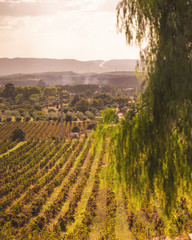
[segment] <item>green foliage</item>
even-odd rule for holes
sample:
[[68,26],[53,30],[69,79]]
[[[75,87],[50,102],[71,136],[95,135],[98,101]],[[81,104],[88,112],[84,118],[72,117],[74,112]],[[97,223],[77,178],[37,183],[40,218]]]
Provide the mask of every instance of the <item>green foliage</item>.
[[78,111],[77,111],[76,115],[79,119],[83,121],[87,119],[87,118],[82,112]]
[[104,104],[103,100],[99,98],[100,99],[93,99],[90,104],[90,105],[92,108],[103,109],[104,105]]
[[48,112],[54,112],[55,114],[56,110],[52,108],[51,107],[50,109],[49,107]]
[[37,112],[34,112],[31,114],[35,121],[39,121],[40,119],[40,117]]
[[102,122],[109,124],[115,123],[114,124],[118,122],[118,116],[115,110],[114,110],[110,108],[109,109],[105,109],[102,113]]
[[[134,106],[129,111],[127,117],[112,131],[110,127],[104,127],[105,133],[109,134],[113,146],[111,152],[116,154],[111,156],[111,163],[115,165],[121,181],[126,183],[130,201],[137,202],[141,200],[143,196],[147,196],[148,200],[155,198],[161,209],[169,216],[177,206],[179,198],[184,194],[188,200],[191,198],[191,159],[191,104],[192,83],[191,46],[189,30],[192,23],[189,17],[191,13],[191,4],[187,1],[178,1],[174,2],[168,1],[131,1],[121,1],[118,6],[118,19],[121,19],[121,26],[125,31],[127,39],[129,43],[133,40],[133,28],[136,33],[136,40],[140,45],[145,38],[145,34],[148,34],[148,46],[142,54],[142,58],[145,62],[147,71],[146,78],[146,85],[140,99],[141,104]],[[104,119],[109,123],[108,118]]]
[[20,122],[21,121],[21,117],[19,116],[16,117],[16,122]]
[[91,123],[87,125],[87,129],[90,130],[95,129],[96,125],[96,123]]
[[83,84],[79,84],[77,85],[68,85],[62,86],[62,89],[64,89],[68,91],[69,92],[74,93],[78,93],[76,94],[82,93],[88,91],[94,92],[99,90],[99,89],[98,85]]
[[44,90],[43,94],[46,96],[56,96],[57,90],[57,88],[55,87],[46,87]]
[[65,119],[66,122],[77,121],[77,118],[74,113],[70,112],[67,112]]
[[40,98],[39,94],[32,94],[30,97],[31,104],[32,103],[37,103],[39,100],[39,96]]
[[31,117],[28,111],[25,111],[24,114],[24,120],[28,122],[29,121],[31,120]]
[[16,94],[15,100],[16,104],[21,104],[24,100],[24,95],[22,94],[18,94],[17,96]]
[[76,126],[72,128],[72,132],[79,132],[80,130],[78,126]]
[[[20,97],[23,101],[24,99],[27,100],[31,97],[30,96],[34,94],[35,96],[33,97],[39,96],[39,95],[41,92],[39,87],[24,87],[20,86],[15,88],[16,96],[20,95]],[[19,96],[18,99],[19,101]]]
[[15,97],[15,88],[13,84],[11,83],[7,83],[5,86],[4,90],[1,92],[1,96],[5,98],[10,98],[14,99]]
[[21,129],[17,129],[19,128],[16,129],[12,132],[11,139],[13,141],[17,140],[22,141],[25,139],[25,132]]
[[12,116],[11,111],[7,110],[3,113],[6,115],[6,120],[7,122],[11,122],[12,120]]
[[[126,37],[128,43],[136,42],[140,47],[147,37],[148,45],[144,50],[141,50],[141,59],[144,61],[145,67],[144,71],[145,79],[140,97],[136,105],[129,106],[129,111],[125,119],[115,126],[111,124],[111,118],[104,114],[103,119],[107,124],[99,125],[97,133],[103,131],[103,137],[110,136],[110,147],[109,149],[111,164],[115,169],[118,174],[120,181],[126,183],[128,196],[131,202],[136,203],[141,203],[144,195],[148,200],[155,199],[155,204],[169,217],[170,223],[182,195],[190,202],[192,198],[192,177],[191,173],[192,169],[192,137],[191,133],[192,121],[192,107],[191,103],[192,97],[192,43],[191,39],[192,11],[192,2],[187,0],[181,0],[173,1],[165,0],[149,1],[121,0],[117,8],[117,15],[119,30],[125,31]],[[168,225],[170,232],[172,225]],[[133,37],[136,31],[136,38]]]
[[178,0],[173,2],[168,0],[164,1],[144,1],[140,2],[133,0],[126,1],[122,0],[118,6],[117,16],[120,30],[125,30],[127,40],[128,44],[134,41],[133,32],[136,31],[136,37],[135,41],[140,45],[144,42],[147,36],[148,44],[145,50],[141,52],[142,58],[145,62],[147,74],[147,80],[146,78],[147,87],[145,93],[142,97],[150,106],[151,117],[159,128],[169,128],[173,121],[177,123],[179,122],[183,112],[183,106],[187,100],[191,101],[192,83],[192,62],[191,60],[192,48],[190,27],[192,23],[191,14],[192,16],[192,5],[191,1],[185,0]]
[[92,112],[88,111],[86,111],[85,114],[87,117],[88,118],[91,120],[95,119],[94,118],[94,114]]
[[88,110],[89,106],[89,102],[85,99],[83,99],[79,100],[77,103],[76,101],[75,107],[77,111],[84,112]]
[[123,108],[123,107],[127,106],[130,99],[127,97],[121,96],[117,96],[119,97],[114,97],[113,99],[113,103],[117,103],[119,108]]
[[34,109],[38,111],[42,111],[42,107],[40,105],[36,105],[35,104]]
[[47,117],[47,120],[53,120],[55,121],[59,118],[58,117],[54,111],[50,111]]
[[76,103],[80,100],[80,97],[77,95],[75,95],[72,100],[71,102],[71,106],[74,107]]
[[97,99],[100,103],[101,104],[102,102],[103,106],[106,106],[111,103],[111,96],[109,94],[103,93],[104,94],[99,94],[94,98]]

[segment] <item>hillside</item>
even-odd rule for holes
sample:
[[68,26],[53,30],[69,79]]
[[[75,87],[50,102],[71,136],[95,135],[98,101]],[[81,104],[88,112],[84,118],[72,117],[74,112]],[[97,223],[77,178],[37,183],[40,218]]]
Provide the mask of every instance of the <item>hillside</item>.
[[72,72],[50,72],[46,73],[26,74],[18,74],[6,76],[1,76],[0,79],[0,86],[4,86],[7,83],[12,83],[16,86],[34,86],[38,85],[40,79],[44,81],[48,86],[63,85],[68,85],[87,84],[108,85],[117,87],[134,88],[138,87],[139,85],[139,81],[136,77],[135,72],[112,72],[104,73],[96,74],[98,73],[83,74],[79,74]]
[[76,73],[98,73],[118,71],[135,71],[136,60],[115,60],[105,61],[101,60],[87,61],[80,61],[72,59],[48,59],[44,58],[40,59],[36,58],[15,58],[11,59],[7,58],[0,58],[0,75],[8,75],[22,73],[30,73],[53,72],[57,72],[72,71]]
[[[13,130],[19,127],[26,131],[26,141],[20,142],[1,141],[0,150],[0,173],[1,177],[0,186],[1,199],[0,200],[0,239],[31,240],[50,240],[55,239],[59,240],[64,239],[68,240],[93,239],[97,240],[106,239],[134,240],[167,239],[166,223],[160,214],[155,208],[152,202],[144,201],[140,210],[136,210],[130,206],[125,193],[124,184],[120,187],[118,193],[115,189],[114,178],[105,177],[109,174],[112,175],[112,170],[108,169],[107,150],[107,143],[101,139],[97,142],[97,134],[87,132],[87,135],[83,134],[77,139],[66,138],[58,141],[60,127],[60,123],[36,122],[22,122],[18,123],[5,123],[0,126],[0,136],[6,137],[5,131],[9,135]],[[178,208],[176,221],[172,229],[173,235],[180,237],[174,238],[185,240],[189,239],[184,230],[190,226],[190,219],[185,219],[189,213],[189,209],[185,206]],[[66,134],[66,128],[70,127],[69,123],[64,125],[64,131]],[[181,231],[180,222],[183,221],[183,228]]]

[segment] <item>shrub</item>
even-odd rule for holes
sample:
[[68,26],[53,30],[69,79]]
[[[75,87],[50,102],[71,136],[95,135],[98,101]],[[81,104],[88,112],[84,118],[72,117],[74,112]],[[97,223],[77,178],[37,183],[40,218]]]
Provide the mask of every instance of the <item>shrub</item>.
[[66,119],[66,122],[71,122],[72,120],[72,116],[67,114],[66,117],[65,121]]
[[16,122],[20,122],[21,121],[21,117],[19,116],[16,117]]
[[56,112],[55,109],[51,108],[48,109],[49,114],[50,112],[54,112],[55,113]]
[[19,111],[13,111],[12,114],[16,117],[20,116],[20,115]]
[[78,118],[82,121],[86,120],[87,118],[82,112],[78,111],[77,112],[76,114]]
[[24,113],[24,117],[25,121],[29,122],[28,121],[31,119],[31,115],[30,117],[29,112],[25,111]]
[[78,126],[76,126],[72,128],[72,132],[74,133],[75,132],[79,132],[80,130]]
[[86,111],[85,114],[88,118],[92,120],[93,118],[94,120],[94,114],[92,112],[88,111]]
[[15,129],[12,133],[11,138],[12,141],[18,140],[23,141],[25,138],[25,132],[21,129],[17,129],[19,128]]
[[12,117],[11,116],[7,116],[6,119],[7,122],[11,122],[12,121]]
[[65,120],[67,121],[65,122],[76,121],[77,119],[77,117],[75,116],[76,115],[71,112],[67,112]]
[[35,105],[34,108],[35,109],[39,111],[42,111],[42,107],[39,105]]
[[88,123],[87,129],[90,130],[96,127],[96,123],[90,123],[89,125]]
[[56,112],[51,112],[53,111],[49,112],[49,115],[47,116],[47,120],[52,120],[56,121],[58,118],[56,114],[54,113]]
[[27,116],[26,118],[25,116],[25,120],[26,122],[30,121],[31,117]]
[[39,121],[40,120],[40,116],[36,113],[38,112],[34,112],[31,114],[34,119],[34,120]]

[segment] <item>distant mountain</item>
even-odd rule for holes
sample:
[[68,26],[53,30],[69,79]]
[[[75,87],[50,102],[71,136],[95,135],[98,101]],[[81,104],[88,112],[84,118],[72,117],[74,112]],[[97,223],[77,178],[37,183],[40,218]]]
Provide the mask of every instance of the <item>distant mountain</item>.
[[42,79],[47,86],[66,85],[93,84],[100,85],[108,85],[116,87],[127,88],[135,88],[139,87],[139,79],[136,78],[135,72],[132,71],[126,72],[119,71],[102,73],[86,73],[84,74],[80,73],[68,72],[52,72],[24,74],[17,74],[5,76],[0,76],[0,87],[8,83],[12,83],[16,86],[37,86]]
[[24,73],[22,74],[31,73],[54,72],[59,72],[72,71],[76,73],[100,73],[120,71],[135,71],[135,68],[137,60],[115,60],[105,61],[101,60],[89,61],[80,61],[72,59],[53,59],[41,58],[43,59],[37,58],[15,58],[11,59],[7,58],[0,58],[0,76],[15,74]]

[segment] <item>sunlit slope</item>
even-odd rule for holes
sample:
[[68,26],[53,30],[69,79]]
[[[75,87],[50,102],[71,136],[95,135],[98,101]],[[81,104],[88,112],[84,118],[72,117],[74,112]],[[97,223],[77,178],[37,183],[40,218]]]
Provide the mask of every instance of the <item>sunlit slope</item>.
[[[152,203],[145,201],[142,208],[137,210],[130,208],[129,201],[126,196],[123,185],[117,191],[116,180],[112,171],[108,166],[108,155],[107,153],[108,143],[98,140],[96,134],[92,133],[76,139],[66,138],[62,140],[32,138],[22,143],[16,143],[15,145],[11,142],[2,141],[2,154],[0,158],[0,239],[99,239],[151,239],[156,236],[166,236],[164,220],[158,211],[157,212]],[[191,223],[185,203],[183,202],[178,212],[180,217],[183,221],[183,226],[176,219],[173,230],[177,236],[189,231]],[[30,133],[36,130],[29,130]]]

